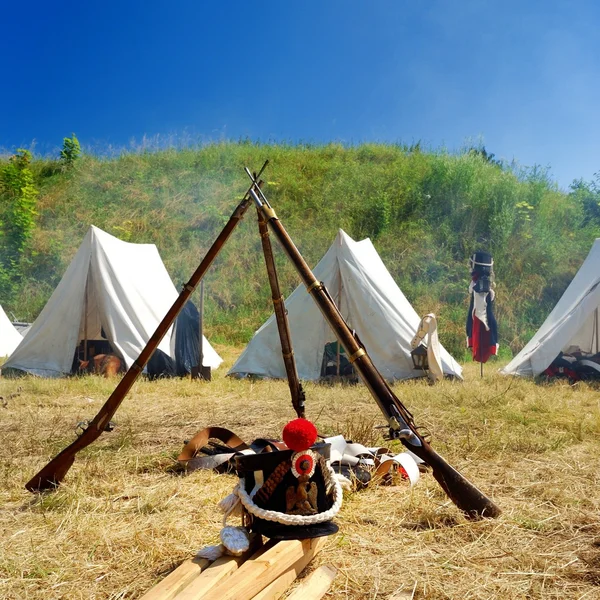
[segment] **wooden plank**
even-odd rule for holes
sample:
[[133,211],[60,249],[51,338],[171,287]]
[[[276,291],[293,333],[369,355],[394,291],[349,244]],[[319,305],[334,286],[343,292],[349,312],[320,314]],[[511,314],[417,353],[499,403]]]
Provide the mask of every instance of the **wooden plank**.
[[223,580],[232,574],[236,570],[242,561],[242,557],[225,556],[214,561],[210,567],[203,571],[201,575],[190,582],[175,596],[173,600],[195,600],[202,597],[204,593],[216,586]]
[[212,589],[206,594],[201,596],[201,600],[250,600],[257,594],[289,569],[304,556],[309,554],[311,559],[325,544],[327,537],[300,540],[289,540],[281,541],[265,551],[261,556],[254,556],[243,564],[227,582]]
[[338,571],[330,566],[321,566],[310,574],[307,578],[300,583],[288,597],[287,600],[320,600],[328,591]]
[[295,580],[297,576],[296,570],[292,567],[285,572],[252,598],[252,600],[278,600],[286,591]]
[[188,559],[168,575],[159,583],[152,588],[144,595],[139,600],[173,600],[176,594],[186,587],[192,581],[201,574],[202,571],[207,568],[210,563],[209,560],[200,558]]
[[216,560],[197,577],[189,582],[178,594],[173,597],[173,600],[197,600],[204,597],[204,595],[227,579],[249,556],[260,556],[268,549],[268,545],[262,547],[256,550],[257,546],[261,543],[260,535],[251,542],[251,546],[249,551],[238,557],[230,556],[224,556]]
[[278,600],[295,580],[297,576],[301,573],[312,559],[318,553],[322,546],[318,546],[313,553],[309,552],[303,555],[292,567],[286,571],[251,599],[254,600]]

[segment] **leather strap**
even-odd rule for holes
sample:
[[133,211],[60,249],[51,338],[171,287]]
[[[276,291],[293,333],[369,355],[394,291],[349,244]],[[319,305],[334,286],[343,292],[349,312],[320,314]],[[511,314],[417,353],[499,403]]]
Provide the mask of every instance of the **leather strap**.
[[178,461],[186,463],[196,456],[202,447],[206,445],[209,439],[217,439],[235,452],[246,450],[250,448],[244,441],[231,431],[222,427],[212,426],[199,431],[184,447],[182,451],[178,457]]

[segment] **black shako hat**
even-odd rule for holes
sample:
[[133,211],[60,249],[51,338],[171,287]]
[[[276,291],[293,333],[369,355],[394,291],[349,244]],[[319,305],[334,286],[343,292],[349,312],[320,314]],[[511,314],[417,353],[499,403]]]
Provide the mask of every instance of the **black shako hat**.
[[478,251],[473,254],[469,260],[469,264],[472,272],[477,273],[481,275],[491,275],[493,271],[493,259],[491,253],[480,251]]
[[342,502],[342,490],[334,472],[328,464],[330,445],[322,443],[314,444],[317,436],[315,425],[304,419],[296,419],[287,424],[283,432],[284,443],[291,449],[236,456],[236,470],[240,479],[237,494],[245,511],[250,517],[249,530],[275,540],[302,539],[325,536],[338,532],[338,527],[332,520],[339,510]]

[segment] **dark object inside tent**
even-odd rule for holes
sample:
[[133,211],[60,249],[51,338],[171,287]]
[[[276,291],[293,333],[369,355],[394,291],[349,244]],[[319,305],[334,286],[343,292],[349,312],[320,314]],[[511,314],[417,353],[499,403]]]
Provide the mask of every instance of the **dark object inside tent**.
[[200,342],[200,315],[198,310],[192,301],[188,301],[178,316],[175,323],[175,375],[183,377],[191,373],[193,368],[199,365]]
[[600,353],[593,354],[577,351],[567,353],[560,353],[543,373],[542,376],[548,378],[566,378],[571,382],[600,380]]
[[336,341],[325,344],[324,348],[321,369],[321,378],[325,380],[336,378],[343,378],[351,382],[358,382],[358,377],[352,364],[349,360],[343,347]]

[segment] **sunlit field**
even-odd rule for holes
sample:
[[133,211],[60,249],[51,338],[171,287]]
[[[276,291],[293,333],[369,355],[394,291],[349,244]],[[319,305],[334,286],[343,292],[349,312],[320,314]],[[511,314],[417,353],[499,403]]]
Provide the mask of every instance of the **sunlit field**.
[[[498,519],[468,522],[447,498],[429,473],[411,490],[404,484],[374,487],[347,495],[337,520],[340,529],[310,567],[328,563],[339,570],[328,597],[348,599],[435,598],[469,599],[600,598],[600,479],[598,461],[600,446],[600,394],[593,384],[542,384],[497,375],[498,363],[487,364],[481,379],[478,365],[467,365],[465,383],[446,381],[434,387],[421,380],[396,384],[394,390],[415,416],[417,424],[430,432],[433,447],[499,505],[504,513]],[[74,438],[77,422],[92,418],[117,384],[94,376],[50,381],[27,377],[19,380],[0,379],[0,597],[8,599],[136,599],[204,545],[216,543],[222,520],[216,503],[232,490],[237,478],[210,472],[180,473],[175,459],[185,440],[207,425],[224,425],[248,441],[261,436],[279,437],[286,422],[294,417],[286,382],[232,380],[224,375],[241,349],[216,346],[226,361],[210,383],[186,380],[138,381],[115,416],[116,428],[80,454],[58,491],[35,495],[23,489],[26,481]],[[365,387],[306,385],[307,413],[323,435],[339,433],[362,443],[383,444],[383,418]]]

